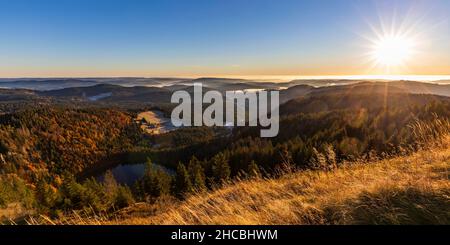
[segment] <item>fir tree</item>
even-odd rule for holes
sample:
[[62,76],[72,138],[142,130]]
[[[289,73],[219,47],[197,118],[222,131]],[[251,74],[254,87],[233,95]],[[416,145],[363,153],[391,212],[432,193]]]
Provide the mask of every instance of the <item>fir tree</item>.
[[153,165],[150,159],[148,159],[144,176],[142,180],[142,188],[145,193],[150,195],[154,197],[157,197],[170,194],[170,189],[172,180],[171,176],[164,171],[164,170]]
[[201,166],[201,162],[194,156],[193,156],[189,163],[188,168],[188,173],[190,174],[190,178],[192,185],[193,189],[197,191],[203,191],[206,189],[206,185],[205,180],[206,179],[203,167]]
[[212,158],[212,173],[214,182],[220,184],[224,182],[229,180],[231,172],[227,157],[223,153],[219,153]]
[[186,193],[192,192],[193,189],[192,184],[190,180],[190,176],[184,164],[180,163],[179,164],[176,173],[176,179],[175,188],[178,196],[181,197]]

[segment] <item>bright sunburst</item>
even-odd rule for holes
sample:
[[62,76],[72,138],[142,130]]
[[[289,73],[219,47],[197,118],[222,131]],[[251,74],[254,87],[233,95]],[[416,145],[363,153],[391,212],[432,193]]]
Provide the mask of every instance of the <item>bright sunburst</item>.
[[378,40],[374,42],[373,49],[371,54],[374,61],[379,65],[389,67],[393,67],[397,66],[404,65],[413,54],[414,43],[412,39],[403,36],[397,35],[387,35],[382,37]]
[[363,56],[366,56],[367,60],[371,65],[369,72],[374,72],[388,74],[394,74],[407,72],[419,62],[419,56],[423,56],[423,45],[427,36],[425,32],[427,29],[421,19],[423,18],[406,18],[399,20],[394,17],[384,16],[379,16],[379,24],[368,22],[368,30],[372,32],[364,35],[366,52]]

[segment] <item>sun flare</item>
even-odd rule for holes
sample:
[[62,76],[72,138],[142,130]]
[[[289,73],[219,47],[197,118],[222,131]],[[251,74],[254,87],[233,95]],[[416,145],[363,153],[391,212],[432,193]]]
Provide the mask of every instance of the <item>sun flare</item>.
[[368,67],[367,73],[381,75],[389,75],[412,74],[417,67],[423,64],[422,61],[427,54],[429,48],[430,38],[432,36],[430,24],[423,21],[423,18],[418,17],[414,18],[410,17],[398,18],[394,15],[384,14],[379,14],[379,22],[375,21],[367,21],[367,32],[359,34],[365,39],[362,40],[365,51],[363,55],[366,60]]
[[377,63],[384,66],[390,67],[402,65],[410,59],[412,55],[413,51],[413,41],[408,38],[400,36],[385,36],[379,40],[374,43],[372,54],[375,61]]

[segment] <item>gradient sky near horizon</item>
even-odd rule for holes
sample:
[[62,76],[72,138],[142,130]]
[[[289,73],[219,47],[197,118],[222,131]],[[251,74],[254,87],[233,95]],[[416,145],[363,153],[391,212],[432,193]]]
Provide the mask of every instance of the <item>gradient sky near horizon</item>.
[[[13,0],[0,0],[0,77],[49,77],[156,76],[314,76],[337,75],[450,75],[450,1],[446,0],[280,0],[163,0],[159,1],[127,0]],[[374,65],[366,55],[370,50],[370,43],[382,30],[396,32],[407,30],[417,43],[412,57],[403,66],[388,70]]]

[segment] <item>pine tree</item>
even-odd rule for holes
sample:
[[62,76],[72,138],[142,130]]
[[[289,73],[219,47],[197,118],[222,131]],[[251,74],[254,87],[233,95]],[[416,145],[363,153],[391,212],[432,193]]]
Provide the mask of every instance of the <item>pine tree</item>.
[[144,176],[142,180],[143,184],[142,184],[144,192],[154,197],[157,197],[170,194],[170,189],[172,181],[172,177],[164,171],[164,170],[153,165],[150,159],[148,159]]
[[190,174],[190,178],[192,185],[193,189],[197,191],[202,191],[206,190],[206,186],[205,179],[206,179],[203,167],[201,166],[201,162],[194,156],[193,156],[189,163],[188,168],[188,173]]
[[114,206],[118,208],[121,208],[126,207],[134,203],[134,199],[131,190],[126,186],[119,186],[119,188],[117,190],[116,196],[114,202]]
[[215,183],[220,184],[224,182],[229,180],[231,172],[227,157],[223,153],[219,153],[212,158],[212,171],[213,179]]
[[112,203],[108,200],[107,196],[104,191],[104,186],[96,181],[95,178],[92,177],[88,179],[83,183],[84,190],[83,197],[83,205],[92,208],[96,211],[102,211],[108,208]]
[[41,208],[46,209],[50,209],[54,206],[57,199],[57,194],[56,189],[54,189],[47,183],[43,180],[42,179],[37,182],[36,188],[35,195],[36,200],[40,207]]
[[62,200],[62,204],[65,209],[81,209],[83,206],[83,201],[82,197],[84,192],[84,188],[81,184],[77,183],[74,176],[69,174],[65,174],[61,188],[61,192],[63,196]]
[[176,175],[175,190],[178,196],[181,197],[185,194],[191,192],[192,192],[193,189],[189,174],[184,164],[180,163],[179,163],[177,168]]

